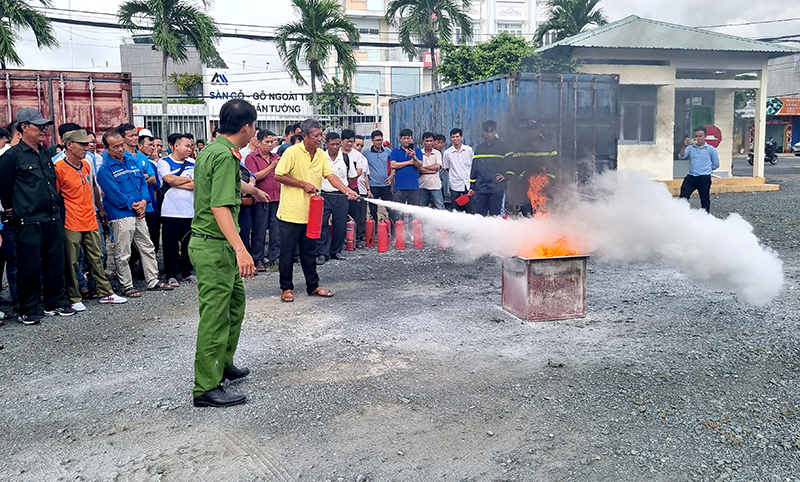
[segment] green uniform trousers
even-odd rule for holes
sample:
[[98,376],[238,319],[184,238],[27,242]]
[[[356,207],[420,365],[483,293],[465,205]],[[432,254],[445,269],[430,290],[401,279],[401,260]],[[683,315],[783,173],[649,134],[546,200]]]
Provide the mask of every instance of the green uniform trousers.
[[189,243],[189,255],[197,277],[199,310],[200,316],[196,346],[194,398],[217,388],[222,381],[223,371],[233,365],[233,359],[238,343],[245,310],[245,292],[233,248],[227,241],[192,237]]

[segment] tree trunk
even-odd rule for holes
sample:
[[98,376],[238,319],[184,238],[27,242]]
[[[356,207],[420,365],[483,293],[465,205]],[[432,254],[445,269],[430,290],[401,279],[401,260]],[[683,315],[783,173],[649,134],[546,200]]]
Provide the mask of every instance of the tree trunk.
[[430,46],[431,66],[432,64],[431,77],[431,84],[432,90],[437,90],[439,89],[437,76],[435,71],[436,67],[435,49],[435,45],[431,44]]
[[317,108],[317,99],[316,82],[316,78],[315,71],[316,61],[312,62],[311,75],[312,104],[312,117],[316,116]]
[[168,80],[167,69],[168,57],[166,52],[162,52],[162,120],[161,139],[166,145],[166,140],[168,136],[168,104],[167,97]]

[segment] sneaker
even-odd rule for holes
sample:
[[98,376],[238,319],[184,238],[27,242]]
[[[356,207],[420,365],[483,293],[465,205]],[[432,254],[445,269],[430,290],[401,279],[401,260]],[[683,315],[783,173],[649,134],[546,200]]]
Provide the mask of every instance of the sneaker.
[[196,283],[197,281],[197,277],[193,274],[183,278],[182,279],[183,282],[192,283]]
[[68,307],[59,307],[49,310],[45,310],[44,313],[47,316],[53,316],[57,315],[64,316],[70,316],[74,315],[77,311],[73,308],[66,306]]
[[327,260],[325,256],[323,255],[318,255],[316,259],[316,264],[319,266],[324,265]]
[[99,303],[104,304],[121,304],[126,303],[129,299],[114,294],[99,299]]
[[31,325],[40,324],[42,317],[37,314],[29,314],[27,315],[20,315],[18,318],[19,321],[25,325]]
[[85,305],[81,302],[79,302],[71,304],[71,308],[77,312],[81,312],[86,310],[86,309]]

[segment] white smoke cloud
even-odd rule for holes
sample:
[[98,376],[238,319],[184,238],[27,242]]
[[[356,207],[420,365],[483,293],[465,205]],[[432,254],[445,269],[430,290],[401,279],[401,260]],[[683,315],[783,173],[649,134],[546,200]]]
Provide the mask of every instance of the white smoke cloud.
[[723,220],[691,208],[685,200],[673,198],[663,184],[651,181],[637,174],[611,172],[598,177],[593,184],[593,200],[576,195],[560,202],[560,208],[547,217],[531,219],[502,219],[373,201],[413,215],[422,221],[427,244],[438,242],[440,229],[448,230],[451,247],[471,259],[482,255],[513,256],[525,248],[542,244],[551,244],[563,236],[582,253],[589,253],[601,262],[622,265],[634,262],[661,263],[676,268],[693,279],[717,288],[733,290],[746,302],[762,307],[777,296],[783,284],[783,263],[772,249],[762,245],[754,234],[752,226],[735,212]]

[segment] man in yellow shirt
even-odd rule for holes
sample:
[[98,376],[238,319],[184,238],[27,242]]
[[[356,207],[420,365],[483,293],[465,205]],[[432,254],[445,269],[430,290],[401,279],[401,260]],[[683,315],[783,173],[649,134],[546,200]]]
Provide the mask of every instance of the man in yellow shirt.
[[331,167],[326,154],[320,148],[323,136],[320,123],[313,119],[307,119],[300,124],[303,141],[287,149],[283,154],[275,170],[275,180],[282,184],[281,197],[277,213],[281,246],[279,262],[281,300],[285,302],[293,301],[293,291],[292,275],[295,246],[299,245],[301,266],[305,276],[307,294],[331,298],[333,293],[320,287],[316,266],[316,254],[317,240],[306,237],[310,200],[311,196],[320,189],[323,177],[330,182],[333,187],[347,195],[348,199],[354,200],[359,198],[358,194],[347,186],[336,176]]

